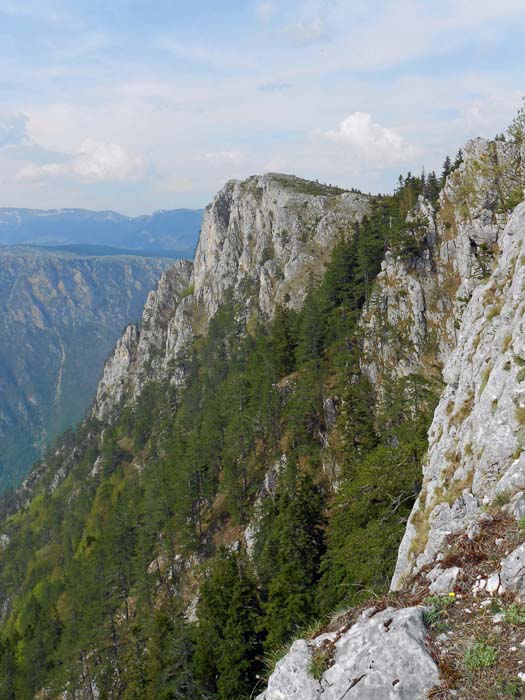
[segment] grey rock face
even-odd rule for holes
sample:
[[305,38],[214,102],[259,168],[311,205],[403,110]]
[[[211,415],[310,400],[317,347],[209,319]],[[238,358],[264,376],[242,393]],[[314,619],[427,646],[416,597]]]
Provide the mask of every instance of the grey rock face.
[[180,260],[162,274],[155,291],[149,293],[142,315],[142,320],[139,326],[131,325],[126,328],[104,368],[103,375],[98,386],[93,412],[94,416],[100,420],[108,418],[126,395],[138,395],[146,382],[151,379],[159,379],[166,368],[166,346],[173,341],[170,332],[173,316],[189,284],[193,264],[185,260]]
[[493,159],[500,163],[498,172],[512,171],[512,161],[516,158],[515,147],[511,144],[475,139],[467,144],[464,150],[464,162],[448,178],[436,209],[421,196],[409,218],[414,236],[420,247],[420,253],[407,259],[387,254],[362,320],[365,339],[362,365],[372,381],[380,385],[384,373],[402,376],[421,371],[426,372],[440,370],[456,346],[459,326],[465,307],[473,292],[483,281],[483,277],[492,270],[493,257],[497,257],[496,243],[507,222],[507,214],[499,209],[501,191],[511,191],[512,183],[498,177],[492,169],[482,165]]
[[311,278],[318,278],[338,236],[348,235],[353,223],[361,219],[369,210],[369,198],[364,195],[350,193],[328,196],[330,191],[313,183],[307,183],[291,176],[269,174],[250,178],[244,182],[232,181],[223,188],[205,210],[201,235],[195,258],[194,284],[196,293],[202,291],[206,308],[211,311],[219,304],[228,290],[241,291],[252,286],[260,311],[267,316],[271,316],[276,305],[283,304],[301,308]]
[[321,276],[334,246],[340,237],[350,235],[353,223],[360,221],[369,210],[369,196],[344,192],[286,175],[268,174],[227,183],[205,210],[201,232],[193,267],[188,262],[179,262],[161,278],[156,292],[149,296],[140,326],[126,330],[105,368],[93,412],[101,421],[110,418],[124,396],[131,400],[137,397],[147,381],[168,379],[177,386],[183,384],[185,373],[185,353],[195,336],[205,333],[209,321],[229,293],[240,303],[246,320],[253,313],[270,319],[277,305],[300,308],[311,281]]
[[245,529],[243,534],[246,550],[249,556],[252,557],[256,544],[260,526],[263,516],[263,510],[265,502],[269,498],[273,498],[276,490],[279,476],[286,467],[287,461],[287,457],[284,453],[278,461],[273,464],[267,472],[254,502],[252,519]]
[[499,493],[511,496],[525,489],[525,339],[525,259],[521,253],[525,236],[525,203],[516,208],[498,243],[501,252],[496,269],[488,279],[476,287],[463,315],[456,350],[451,354],[444,370],[446,387],[435,413],[429,433],[429,453],[424,468],[423,490],[413,512],[400,549],[396,571],[392,585],[397,589],[404,577],[432,561],[448,533],[467,529],[482,516],[482,507],[492,503]]
[[434,595],[445,595],[453,591],[458,576],[460,572],[459,567],[455,566],[442,570],[438,567],[436,567],[426,576],[431,582],[429,589],[430,593]]
[[503,560],[501,564],[500,581],[503,590],[515,593],[519,598],[523,599],[525,595],[525,544],[521,544]]
[[[423,620],[423,608],[417,607],[400,610],[388,609],[374,615],[369,611],[347,630],[343,629],[336,633],[326,634],[310,642],[299,640],[294,643],[289,652],[278,664],[270,677],[267,690],[259,696],[259,700],[339,700],[343,697],[352,700],[424,700],[432,687],[438,683],[438,670],[426,645],[426,632]],[[312,649],[326,642],[333,645],[333,663],[318,682],[309,674]]]

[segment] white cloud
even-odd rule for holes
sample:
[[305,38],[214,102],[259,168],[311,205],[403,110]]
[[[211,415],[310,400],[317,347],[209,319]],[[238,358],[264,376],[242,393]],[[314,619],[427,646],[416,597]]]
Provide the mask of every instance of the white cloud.
[[240,152],[236,151],[220,151],[218,152],[210,152],[205,154],[204,157],[205,160],[212,162],[241,163],[244,159],[244,154]]
[[417,148],[407,143],[399,133],[393,129],[384,127],[377,123],[373,122],[371,114],[362,112],[355,112],[344,119],[336,130],[329,130],[324,134],[328,139],[351,146],[362,159],[392,163],[403,162],[413,160],[419,153]]
[[285,172],[287,168],[287,162],[282,158],[278,156],[272,158],[265,163],[263,167],[264,172]]
[[140,179],[143,165],[142,159],[129,153],[125,148],[117,144],[87,139],[82,143],[77,154],[72,158],[62,163],[48,163],[41,165],[30,164],[21,169],[16,176],[18,180],[39,180],[51,177],[68,175],[77,177],[82,181],[127,181]]
[[142,159],[127,152],[125,148],[117,144],[87,140],[81,145],[79,154],[73,161],[73,172],[82,178],[94,180],[134,180],[140,175],[143,164]]

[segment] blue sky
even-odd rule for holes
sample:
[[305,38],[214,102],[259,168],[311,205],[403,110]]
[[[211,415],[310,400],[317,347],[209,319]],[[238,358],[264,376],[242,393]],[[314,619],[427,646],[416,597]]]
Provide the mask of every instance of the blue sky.
[[0,206],[112,208],[131,215],[164,208],[204,206],[227,179],[275,170],[374,192],[391,190],[400,171],[440,168],[446,153],[453,155],[468,138],[504,131],[525,95],[525,2],[518,0],[363,1],[359,0],[197,0],[144,2],[137,0],[0,0]]

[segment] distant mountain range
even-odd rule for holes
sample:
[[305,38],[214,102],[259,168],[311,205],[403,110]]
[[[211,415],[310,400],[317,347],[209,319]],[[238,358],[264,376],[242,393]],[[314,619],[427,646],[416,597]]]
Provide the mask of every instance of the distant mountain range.
[[173,259],[134,255],[93,254],[97,246],[87,246],[92,249],[90,255],[25,246],[4,246],[0,255],[0,493],[8,486],[18,484],[52,438],[82,417],[94,394],[104,361],[125,325],[139,318],[148,293],[154,288],[162,272],[173,263]]
[[[94,211],[79,209],[42,210],[21,208],[0,208],[0,245],[23,245],[55,246],[63,250],[65,246],[103,246],[109,248],[125,249],[128,254],[134,251],[171,257],[192,256],[199,234],[203,211],[187,209],[161,210],[149,215],[128,217],[113,211]],[[72,250],[71,252],[100,255],[101,251]],[[112,254],[106,250],[103,255]]]

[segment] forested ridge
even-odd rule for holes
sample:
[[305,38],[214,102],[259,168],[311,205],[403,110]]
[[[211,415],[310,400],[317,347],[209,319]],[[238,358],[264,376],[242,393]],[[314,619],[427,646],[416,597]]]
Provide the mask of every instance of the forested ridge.
[[[47,474],[36,497],[3,524],[0,557],[0,599],[3,603],[0,666],[0,697],[9,700],[54,698],[67,691],[67,698],[248,700],[262,690],[268,668],[300,629],[387,588],[406,521],[419,491],[426,435],[439,389],[431,378],[415,375],[383,381],[380,394],[361,370],[362,310],[374,305],[375,279],[387,250],[409,261],[422,246],[406,218],[421,193],[435,203],[447,171],[441,180],[434,175],[402,177],[395,195],[374,198],[370,215],[339,239],[322,279],[311,279],[305,303],[299,312],[280,307],[270,323],[253,314],[246,318],[243,301],[232,294],[211,320],[206,336],[198,337],[185,358],[186,380],[183,388],[151,381],[134,404],[124,406],[116,423],[104,426],[91,417],[61,439],[47,455]],[[52,482],[66,455],[73,461],[64,481]],[[255,523],[253,538],[246,534]]]

